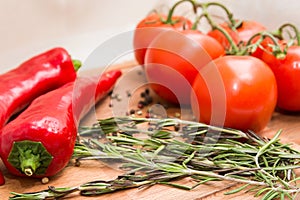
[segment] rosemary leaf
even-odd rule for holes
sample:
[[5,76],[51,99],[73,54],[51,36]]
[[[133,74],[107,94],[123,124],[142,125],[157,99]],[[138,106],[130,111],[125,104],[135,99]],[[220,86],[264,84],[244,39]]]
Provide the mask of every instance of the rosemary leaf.
[[239,192],[243,190],[245,190],[245,187],[246,189],[249,185],[250,184],[247,184],[243,185],[240,187],[225,193],[223,194],[227,195],[234,194]]

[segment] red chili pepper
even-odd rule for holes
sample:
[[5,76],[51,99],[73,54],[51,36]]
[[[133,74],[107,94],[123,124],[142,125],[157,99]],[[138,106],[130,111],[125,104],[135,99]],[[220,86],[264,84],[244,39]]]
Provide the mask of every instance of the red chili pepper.
[[5,179],[1,171],[0,172],[0,186],[5,184]]
[[43,177],[48,176],[53,176],[63,169],[68,163],[72,155],[76,139],[79,122],[80,118],[86,114],[95,103],[109,93],[121,74],[121,71],[116,70],[110,72],[104,73],[99,80],[94,78],[79,78],[77,81],[68,83],[60,88],[49,92],[39,97],[32,102],[30,106],[15,119],[6,125],[2,130],[0,137],[0,141],[1,147],[0,152],[4,163],[9,171],[13,174],[21,176]]
[[4,74],[0,75],[0,129],[12,116],[25,108],[32,101],[37,97],[49,91],[57,88],[71,81],[74,81],[76,77],[76,70],[68,53],[64,48],[55,48],[38,55],[26,61],[13,70],[9,71]]
[[[0,130],[14,114],[18,113],[26,107],[37,97],[49,91],[57,88],[71,81],[74,81],[76,77],[76,71],[79,67],[79,65],[73,65],[71,58],[66,50],[62,48],[54,48],[33,57],[24,62],[17,67],[1,75],[0,76]],[[0,171],[0,185],[5,183],[5,181],[2,173]]]

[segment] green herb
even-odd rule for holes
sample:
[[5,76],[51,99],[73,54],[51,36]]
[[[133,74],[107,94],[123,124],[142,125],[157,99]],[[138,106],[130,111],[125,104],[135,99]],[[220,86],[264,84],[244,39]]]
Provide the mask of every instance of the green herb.
[[[82,139],[81,143],[76,145],[73,157],[79,162],[86,160],[111,160],[120,162],[120,168],[127,172],[111,181],[97,181],[86,183],[75,188],[55,188],[51,187],[47,190],[29,194],[22,194],[12,193],[16,195],[10,199],[40,199],[60,197],[79,190],[81,195],[92,196],[125,189],[156,184],[163,184],[183,189],[190,190],[200,185],[208,182],[225,180],[242,184],[239,188],[226,193],[228,195],[244,191],[250,192],[264,200],[279,199],[295,199],[300,190],[297,182],[300,178],[296,176],[294,170],[300,167],[300,153],[289,145],[280,143],[279,138],[281,131],[276,134],[274,138],[270,139],[258,137],[255,133],[217,127],[195,122],[173,119],[134,118],[130,117],[118,117],[100,120],[98,124],[91,127],[81,127],[79,133],[86,136],[98,133],[102,139]],[[190,177],[195,181],[195,185],[190,187],[172,182],[185,177]]]

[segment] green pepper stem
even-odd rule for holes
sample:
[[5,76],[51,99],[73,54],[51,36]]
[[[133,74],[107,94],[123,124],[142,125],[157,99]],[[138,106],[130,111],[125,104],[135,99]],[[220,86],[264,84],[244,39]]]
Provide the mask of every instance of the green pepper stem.
[[39,175],[44,174],[46,171],[53,158],[45,148],[42,144],[41,142],[37,142],[27,140],[23,141],[14,142],[12,149],[8,157],[8,162],[14,167],[22,173],[28,176]]
[[24,151],[26,152],[21,152],[21,148],[20,150],[20,155],[19,157],[21,169],[24,174],[28,176],[31,176],[35,173],[36,169],[40,166],[39,157],[41,156],[33,154],[34,153],[30,150]]
[[82,65],[81,61],[76,59],[73,59],[72,61],[75,71],[78,71],[79,69]]
[[34,174],[34,170],[33,172],[32,168],[26,168],[25,167],[24,172],[27,176],[32,176]]

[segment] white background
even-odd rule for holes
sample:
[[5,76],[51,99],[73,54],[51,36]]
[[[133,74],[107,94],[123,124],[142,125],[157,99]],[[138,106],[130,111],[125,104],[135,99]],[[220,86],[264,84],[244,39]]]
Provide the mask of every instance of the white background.
[[160,4],[158,0],[63,0],[0,0],[0,72],[3,72],[18,65],[22,61],[40,52],[56,46],[64,46],[75,58],[84,59],[91,51],[108,38],[123,31],[132,30],[137,22],[145,16],[153,8]]
[[[73,57],[84,60],[99,44],[115,35],[123,32],[132,30],[139,20],[146,16],[150,10],[166,3],[171,4],[176,0],[0,0],[0,72],[4,72],[11,68],[15,67],[24,60],[38,53],[56,46],[63,46],[71,53]],[[300,4],[298,0],[290,0],[286,1],[278,0],[221,0],[234,13],[237,18],[252,20],[256,20],[266,25],[268,28],[273,29],[286,22],[290,22],[300,26],[300,17],[299,8]],[[191,5],[187,3],[177,10],[178,13]],[[218,16],[224,13],[217,13]]]

